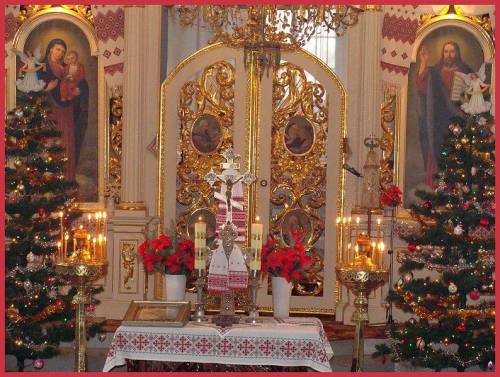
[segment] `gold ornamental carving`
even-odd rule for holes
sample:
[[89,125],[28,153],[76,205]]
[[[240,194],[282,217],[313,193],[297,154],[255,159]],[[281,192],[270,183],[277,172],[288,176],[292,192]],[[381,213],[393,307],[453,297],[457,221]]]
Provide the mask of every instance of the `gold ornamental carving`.
[[394,180],[394,148],[396,108],[396,95],[388,90],[385,93],[385,100],[381,107],[381,117],[380,122],[382,130],[382,136],[379,140],[379,145],[382,152],[382,157],[380,163],[380,173],[379,177],[381,190],[385,190],[388,184],[392,183]]
[[184,209],[177,215],[176,232],[180,236],[188,239],[190,220],[198,215],[207,215],[215,217],[217,209],[214,199],[214,192],[219,186],[211,187],[204,177],[212,167],[218,169],[219,164],[224,161],[221,152],[232,146],[232,131],[234,115],[234,95],[235,67],[226,61],[219,61],[205,68],[199,79],[186,82],[180,90],[180,99],[177,111],[180,124],[180,141],[178,145],[178,157],[176,202]]
[[127,290],[131,290],[133,288],[130,284],[134,279],[134,273],[136,262],[136,244],[138,244],[135,241],[131,242],[122,242],[121,245],[120,252],[124,274],[122,283],[124,288]]
[[53,8],[62,8],[62,12],[71,13],[79,16],[87,20],[90,24],[94,25],[94,18],[91,9],[91,5],[20,5],[20,12],[18,17],[19,25],[28,19],[42,12],[50,10]]
[[326,146],[328,130],[328,113],[325,88],[319,83],[309,79],[303,69],[291,63],[282,63],[275,72],[273,82],[273,112],[271,166],[271,202],[274,208],[270,223],[270,234],[286,243],[289,236],[288,229],[292,227],[305,231],[304,245],[307,253],[311,255],[314,261],[307,284],[296,284],[295,291],[301,295],[321,295],[323,286],[323,257],[315,245],[325,230],[324,209],[326,201]]
[[108,175],[105,190],[105,195],[113,198],[116,204],[120,201],[121,177],[121,165],[122,143],[122,138],[123,124],[122,120],[123,110],[123,100],[122,95],[112,96],[110,105],[111,119],[109,142],[109,160]]

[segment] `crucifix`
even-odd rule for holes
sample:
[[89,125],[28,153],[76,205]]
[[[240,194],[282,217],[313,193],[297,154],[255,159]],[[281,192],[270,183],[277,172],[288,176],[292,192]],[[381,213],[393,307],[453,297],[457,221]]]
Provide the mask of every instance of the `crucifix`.
[[[232,219],[232,211],[233,207],[243,210],[243,206],[240,202],[233,200],[233,189],[236,184],[241,181],[244,185],[250,185],[256,180],[255,176],[248,171],[243,174],[239,174],[240,164],[234,161],[240,157],[234,154],[233,148],[229,148],[222,154],[226,161],[220,164],[223,173],[219,174],[214,172],[213,168],[205,175],[205,179],[212,187],[217,181],[221,182],[221,191],[215,193],[215,198],[226,203],[226,219],[220,230],[219,235],[226,258],[229,258],[234,248],[234,243],[238,236],[237,228]],[[215,318],[217,324],[224,326],[229,326],[233,323],[237,322],[237,317],[235,317],[234,298],[234,294],[232,289],[229,288],[222,293],[220,315]],[[223,194],[224,188],[225,184],[225,195]]]

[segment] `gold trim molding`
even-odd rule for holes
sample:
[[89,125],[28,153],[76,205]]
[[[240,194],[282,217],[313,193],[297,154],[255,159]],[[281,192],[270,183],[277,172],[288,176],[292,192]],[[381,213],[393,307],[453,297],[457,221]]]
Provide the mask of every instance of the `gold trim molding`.
[[384,94],[385,101],[381,106],[381,117],[380,122],[382,130],[382,136],[380,139],[380,148],[382,152],[382,157],[380,165],[380,174],[379,181],[381,189],[385,190],[388,184],[392,183],[394,180],[394,169],[395,165],[394,160],[394,146],[396,107],[396,94],[391,91],[386,90]]
[[120,278],[120,288],[124,288],[126,291],[124,292],[120,289],[120,293],[137,293],[137,280],[135,283],[135,289],[132,283],[135,281],[134,276],[135,268],[137,264],[137,240],[121,240],[120,243],[120,255],[121,259]]
[[110,109],[111,119],[109,141],[109,156],[108,161],[109,165],[108,170],[107,180],[105,188],[105,196],[114,198],[115,203],[119,203],[120,199],[121,181],[121,165],[122,143],[122,138],[123,124],[122,120],[123,108],[123,100],[122,95],[116,95],[111,98]]
[[62,8],[59,11],[70,13],[77,15],[85,19],[93,25],[94,23],[94,18],[91,9],[91,5],[20,5],[20,12],[18,17],[19,25],[31,18],[46,10],[57,10],[56,8]]

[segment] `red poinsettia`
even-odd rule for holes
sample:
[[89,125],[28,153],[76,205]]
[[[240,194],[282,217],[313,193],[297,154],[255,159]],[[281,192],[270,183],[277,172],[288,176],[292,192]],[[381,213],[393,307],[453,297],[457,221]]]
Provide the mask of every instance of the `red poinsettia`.
[[387,206],[394,207],[395,207],[399,206],[402,202],[402,193],[398,186],[393,184],[386,188],[387,189],[381,193],[380,197],[380,201]]
[[142,258],[146,272],[157,271],[169,274],[188,274],[194,269],[194,243],[190,240],[184,240],[178,243],[175,239],[173,243],[171,239],[168,235],[161,234],[158,238],[151,241],[145,241],[138,247],[138,253]]
[[279,246],[275,239],[269,239],[267,243],[263,246],[261,254],[263,277],[268,273],[273,276],[283,277],[289,282],[296,282],[303,278],[305,272],[312,262],[312,258],[305,254],[304,246],[301,241],[301,237],[304,233],[299,233],[292,230],[292,235],[293,241],[292,246]]

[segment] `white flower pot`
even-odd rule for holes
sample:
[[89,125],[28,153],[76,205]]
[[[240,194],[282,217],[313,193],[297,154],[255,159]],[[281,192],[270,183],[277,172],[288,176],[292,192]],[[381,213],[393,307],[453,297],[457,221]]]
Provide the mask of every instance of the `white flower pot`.
[[273,313],[274,317],[278,318],[282,318],[289,317],[290,300],[292,288],[292,282],[287,282],[285,278],[272,276],[272,291],[273,309]]
[[184,274],[177,275],[173,274],[165,274],[166,290],[166,301],[184,301],[185,299],[186,282],[187,278]]

